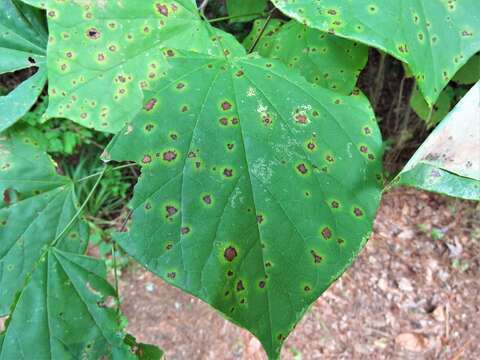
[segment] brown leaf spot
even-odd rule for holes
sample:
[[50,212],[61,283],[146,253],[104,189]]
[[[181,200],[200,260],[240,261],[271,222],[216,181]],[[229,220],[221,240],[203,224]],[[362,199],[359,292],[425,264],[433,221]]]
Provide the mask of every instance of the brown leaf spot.
[[322,236],[326,239],[330,239],[332,235],[332,232],[330,228],[326,227],[324,228],[323,228],[321,232]]
[[164,16],[168,17],[168,10],[167,6],[163,4],[158,4],[157,2],[156,7],[158,12]]
[[96,40],[96,39],[100,38],[101,34],[96,28],[92,27],[93,28],[88,29],[86,33],[86,34],[88,38]]
[[231,103],[227,101],[224,101],[221,106],[222,110],[227,111],[231,109],[232,107]]
[[147,164],[151,162],[152,160],[151,156],[149,155],[145,155],[142,160],[142,163]]
[[225,168],[223,172],[223,175],[226,177],[232,177],[233,175],[233,169],[231,169]]
[[311,255],[313,256],[315,264],[316,262],[317,264],[322,262],[323,258],[319,255],[313,250],[311,250]]
[[144,108],[146,111],[150,111],[154,108],[155,104],[156,106],[157,100],[153,98],[151,99],[145,104]]
[[204,195],[206,196],[202,196],[204,197],[202,198],[205,204],[210,205],[211,205],[212,201],[211,195]]
[[240,281],[242,280],[238,281],[236,286],[236,290],[240,292],[241,291],[245,290],[244,286],[242,281]]
[[174,151],[168,151],[164,153],[163,154],[163,160],[170,162],[176,159],[177,157],[177,153]]
[[297,170],[302,174],[306,174],[308,171],[308,170],[305,165],[305,164],[302,163],[297,166]]
[[166,209],[167,215],[167,217],[172,217],[174,215],[178,212],[178,209],[175,207],[171,205],[167,205],[165,209]]
[[[224,257],[227,261],[232,262],[237,255],[237,252],[235,248],[230,246],[226,249],[225,249],[224,253]],[[233,276],[233,273],[232,274]]]

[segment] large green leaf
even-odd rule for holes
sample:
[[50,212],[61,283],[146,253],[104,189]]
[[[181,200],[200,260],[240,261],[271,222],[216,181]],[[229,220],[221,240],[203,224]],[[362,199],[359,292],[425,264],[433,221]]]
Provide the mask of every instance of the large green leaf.
[[7,95],[0,97],[0,132],[12,125],[24,115],[33,106],[44,87],[46,80],[46,66],[45,62],[47,35],[43,14],[39,10],[14,0],[2,0],[0,4],[0,74],[12,72],[33,67],[37,68],[37,72],[23,83],[19,85]]
[[[231,22],[243,22],[252,20],[260,14],[264,12],[267,6],[268,0],[227,0],[226,3],[229,16],[233,17]],[[251,15],[249,16],[241,16],[243,15]],[[256,16],[251,14],[258,14]]]
[[441,123],[418,150],[397,178],[394,184],[412,186],[452,196],[475,200],[480,200],[480,158],[479,154],[480,134],[480,82],[478,82],[459,103],[455,108]]
[[83,256],[88,240],[88,230],[85,224],[75,220],[78,210],[75,203],[74,185],[70,179],[56,174],[53,162],[40,148],[36,138],[17,130],[0,139],[0,194],[4,195],[0,207],[0,315],[9,315],[5,330],[0,336],[0,360],[23,359],[98,359],[104,357],[126,359],[134,357],[129,344],[124,344],[124,335],[117,312],[110,308],[115,292],[106,281],[105,266],[102,262]]
[[[76,211],[75,196],[72,182],[67,178],[56,174],[53,164],[49,157],[39,149],[38,144],[31,137],[21,134],[15,136],[3,137],[0,141],[0,192],[3,196],[0,209],[0,314],[7,314],[10,306],[13,302],[16,294],[23,286],[26,279],[38,261],[74,215]],[[86,231],[85,227],[77,224],[58,244],[59,248],[67,251],[78,252],[82,253],[87,244]]]
[[442,89],[460,68],[472,55],[480,50],[480,8],[477,0],[463,0],[459,1],[443,0],[369,0],[271,0],[281,11],[299,21],[317,29],[364,43],[380,49],[407,63],[416,78],[422,93],[430,105],[434,104]]
[[50,1],[46,3],[50,34],[48,50],[49,90],[50,103],[45,117],[66,117],[85,126],[108,132],[115,132],[122,128],[125,123],[131,120],[141,107],[142,99],[142,89],[150,89],[163,76],[164,66],[161,54],[161,46],[167,46],[211,53],[218,51],[217,38],[221,37],[232,46],[228,51],[232,54],[242,50],[232,36],[212,29],[206,22],[202,21],[192,0],[140,1],[96,1],[84,3],[72,0],[61,1]]
[[455,91],[451,86],[447,86],[440,95],[438,99],[433,107],[429,107],[424,98],[420,93],[417,86],[414,88],[411,96],[409,104],[411,107],[420,118],[426,122],[427,127],[432,127],[438,124],[450,111],[452,107],[452,103],[455,97]]
[[[368,57],[368,47],[349,40],[336,37],[308,27],[293,20],[285,24],[280,21],[273,21],[268,26],[255,49],[264,57],[278,59],[286,64],[291,68],[299,69],[302,74],[310,81],[332,90],[345,94],[350,94],[356,83],[359,74],[366,64]],[[264,27],[266,20],[256,20],[251,33],[244,41],[244,45],[249,49]]]
[[106,273],[104,263],[94,259],[52,248],[45,254],[37,265],[31,277],[19,295],[4,333],[4,338],[0,353],[0,360],[21,359],[91,359],[108,358],[131,359],[135,357],[127,345],[123,343],[123,334],[116,311],[109,307],[115,292],[105,280]]
[[[142,165],[142,173],[131,205],[134,209],[132,230],[119,236],[120,245],[138,261],[167,281],[211,304],[234,322],[246,328],[259,338],[271,358],[278,356],[282,343],[312,302],[349,266],[368,238],[379,202],[381,173],[381,138],[372,110],[363,95],[346,97],[309,83],[299,74],[279,62],[252,56],[229,59],[176,51],[169,59],[170,68],[155,88],[145,94],[144,109],[115,139],[104,157],[119,160],[133,160]],[[173,50],[164,50],[167,57]]]

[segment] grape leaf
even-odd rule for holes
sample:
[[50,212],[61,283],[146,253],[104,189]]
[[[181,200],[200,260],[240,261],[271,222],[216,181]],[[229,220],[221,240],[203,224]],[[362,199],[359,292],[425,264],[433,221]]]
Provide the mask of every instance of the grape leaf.
[[476,200],[480,200],[480,159],[478,154],[480,139],[480,82],[478,82],[465,96],[448,116],[442,122],[427,139],[417,151],[393,183],[397,185],[405,185],[418,187],[423,189],[461,198]]
[[15,129],[0,139],[0,192],[3,196],[0,208],[0,293],[0,315],[9,315],[5,330],[0,336],[0,359],[97,359],[103,356],[126,359],[134,357],[130,347],[122,341],[124,336],[116,310],[110,308],[115,292],[106,281],[104,263],[81,255],[85,252],[88,240],[88,228],[82,221],[75,221],[69,226],[77,213],[73,181],[56,173],[53,162],[41,149],[35,138]]
[[168,282],[206,301],[235,323],[246,328],[259,338],[270,357],[276,358],[285,339],[312,302],[349,266],[368,238],[380,197],[381,165],[381,136],[368,101],[361,95],[346,97],[309,83],[302,77],[279,62],[254,56],[225,58],[208,56],[165,49],[170,67],[155,89],[145,93],[144,109],[115,138],[105,154],[106,159],[133,160],[142,165],[142,175],[136,187],[133,202],[133,224],[130,232],[119,235],[120,245],[135,259]]
[[234,53],[243,50],[231,35],[215,30],[200,18],[194,1],[188,0],[144,1],[138,2],[100,1],[84,3],[72,0],[67,0],[62,2],[50,1],[46,2],[47,14],[50,32],[48,51],[49,88],[50,102],[45,117],[66,117],[84,126],[107,132],[117,132],[126,122],[130,121],[141,107],[142,99],[142,89],[147,89],[154,85],[162,76],[164,64],[158,59],[164,59],[161,55],[161,47],[166,46],[211,53],[219,50],[215,44],[219,37],[223,37],[223,42],[232,46],[225,50]]
[[275,6],[287,15],[314,28],[364,43],[382,50],[408,64],[428,104],[431,105],[435,103],[442,89],[460,68],[474,54],[480,50],[480,10],[477,0],[449,1],[429,1],[407,0],[396,1],[386,0],[357,1],[347,0],[326,0],[322,1],[306,0],[272,0]]
[[[229,16],[233,17],[229,22],[245,22],[259,17],[251,14],[262,14],[265,10],[267,6],[268,0],[227,0],[226,3]],[[251,15],[249,16],[241,16],[243,15]]]
[[[313,82],[329,89],[345,94],[350,94],[354,87],[361,71],[367,63],[368,57],[368,48],[362,44],[321,32],[307,27],[293,20],[285,24],[277,20],[267,27],[265,32],[256,46],[256,50],[261,55],[268,58],[277,59],[285,63],[291,68],[299,69],[308,81]],[[252,31],[243,43],[248,50],[263,28],[266,20],[256,20],[254,24]]]
[[44,87],[46,82],[46,66],[45,62],[47,38],[47,33],[43,16],[39,10],[14,0],[3,0],[0,4],[0,74],[12,72],[24,69],[37,68],[36,73],[14,89],[9,94],[0,97],[0,131],[7,129],[22,117],[33,106]]

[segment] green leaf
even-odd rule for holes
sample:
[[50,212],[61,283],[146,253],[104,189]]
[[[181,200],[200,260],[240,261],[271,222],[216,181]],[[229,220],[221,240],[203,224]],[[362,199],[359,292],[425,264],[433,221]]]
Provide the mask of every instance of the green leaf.
[[[73,183],[67,178],[56,174],[53,164],[48,155],[42,152],[34,139],[27,135],[14,133],[13,136],[5,137],[0,140],[0,194],[4,196],[0,208],[0,241],[0,314],[7,314],[16,294],[23,286],[25,281],[47,249],[61,232],[77,211]],[[67,251],[83,253],[87,245],[88,236],[87,230],[83,224],[77,224],[58,244],[59,248]]]
[[474,84],[478,81],[480,81],[480,53],[477,53],[457,72],[452,80],[459,84],[469,85]]
[[[291,68],[299,69],[306,79],[319,85],[344,94],[350,94],[354,87],[361,71],[367,63],[368,57],[368,48],[363,45],[309,28],[293,20],[285,24],[278,20],[267,27],[255,49],[264,57],[280,60]],[[243,44],[249,49],[265,25],[265,20],[257,20],[254,24],[252,31]]]
[[259,338],[271,358],[276,358],[285,339],[310,305],[351,263],[367,240],[380,199],[381,161],[381,138],[371,107],[362,95],[346,97],[309,83],[299,74],[280,63],[255,56],[232,58],[212,57],[178,51],[168,59],[170,67],[155,89],[145,94],[144,110],[115,138],[104,157],[118,160],[133,160],[142,165],[142,175],[136,187],[133,202],[133,224],[130,232],[118,235],[121,246],[142,264],[165,280],[207,302],[235,323],[246,328]]
[[284,13],[300,22],[317,29],[368,44],[390,54],[409,65],[428,104],[434,104],[446,84],[469,58],[480,50],[480,14],[477,0],[449,1],[429,1],[407,0],[398,1],[386,0],[359,1],[345,0],[326,0],[322,1],[306,0],[272,0],[275,6]]
[[165,70],[160,49],[164,46],[210,53],[218,51],[217,40],[222,38],[231,54],[244,51],[231,35],[215,30],[199,17],[194,0],[168,0],[160,2],[145,1],[137,2],[102,1],[92,2],[85,6],[75,0],[67,0],[63,2],[47,1],[47,11],[50,33],[48,52],[49,88],[50,102],[46,117],[66,117],[82,125],[106,132],[116,132],[122,128],[125,123],[132,120],[142,103],[142,89],[147,90],[160,80]]
[[135,359],[127,345],[123,343],[123,334],[115,310],[109,307],[115,292],[105,279],[106,273],[104,263],[94,259],[52,248],[44,256],[35,269],[28,283],[19,295],[4,333],[4,338],[0,353],[0,360],[19,359],[98,359],[104,356],[110,358]]
[[25,115],[35,103],[46,83],[46,72],[45,59],[47,36],[46,29],[41,12],[29,6],[13,0],[3,0],[0,4],[0,74],[34,67],[38,68],[36,73],[5,96],[0,96],[0,132],[8,128]]
[[449,113],[452,108],[452,103],[455,97],[455,92],[453,88],[448,85],[442,92],[434,106],[431,109],[426,102],[424,98],[420,93],[417,86],[414,89],[412,95],[410,99],[410,105],[415,112],[421,119],[425,121],[428,127],[433,127],[439,123]]
[[467,94],[426,140],[418,150],[396,179],[393,185],[402,185],[413,186],[447,195],[474,200],[480,200],[480,159],[478,155],[478,144],[480,144],[480,95],[480,82],[478,82]]
[[[110,308],[116,295],[115,290],[107,283],[104,263],[81,255],[86,250],[88,239],[88,228],[82,221],[74,221],[78,213],[72,180],[56,174],[53,162],[41,148],[37,139],[28,132],[16,129],[0,139],[0,194],[4,195],[0,207],[0,286],[0,315],[9,315],[5,331],[0,334],[0,360],[21,359],[98,359],[104,356],[116,359],[135,358],[130,347],[123,343],[124,336],[119,315],[115,310]],[[149,352],[154,353],[152,348],[148,346]]]
[[[267,6],[268,0],[227,0],[226,3],[229,16],[235,17],[229,21],[234,22],[246,22],[259,17],[251,14],[262,14],[265,10]],[[251,15],[249,16],[241,16],[243,15]]]

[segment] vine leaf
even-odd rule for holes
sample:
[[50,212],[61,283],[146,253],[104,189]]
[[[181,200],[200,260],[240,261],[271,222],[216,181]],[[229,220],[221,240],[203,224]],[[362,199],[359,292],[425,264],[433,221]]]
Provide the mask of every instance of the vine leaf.
[[[298,69],[306,79],[319,85],[346,95],[351,93],[357,81],[359,74],[366,64],[368,59],[368,48],[356,42],[334,36],[308,27],[293,20],[285,23],[280,20],[274,19],[268,25],[255,50],[264,57],[280,60],[291,68]],[[256,20],[251,32],[244,42],[244,46],[249,49],[264,27],[266,20]]]
[[251,56],[226,58],[213,57],[170,49],[164,49],[170,67],[155,89],[146,93],[143,111],[115,137],[105,156],[117,160],[133,160],[142,165],[142,173],[131,204],[134,210],[131,230],[118,236],[119,244],[139,262],[168,282],[206,301],[235,323],[246,328],[259,338],[270,357],[277,358],[284,340],[311,304],[349,266],[368,238],[380,197],[381,163],[381,136],[368,101],[361,95],[346,97],[309,83],[299,74],[277,61]]
[[142,101],[142,91],[151,88],[163,75],[164,65],[161,61],[161,47],[167,46],[209,53],[213,53],[219,49],[216,43],[220,37],[227,46],[227,51],[232,53],[244,51],[231,35],[214,29],[200,18],[194,0],[179,0],[129,2],[109,1],[80,2],[72,0],[61,1],[46,1],[47,14],[50,32],[48,51],[49,89],[50,101],[45,117],[66,117],[84,126],[107,132],[118,132],[126,122],[130,121],[141,107]]
[[[228,0],[226,3],[227,9],[229,16],[234,17],[230,22],[246,22],[256,18],[257,16],[249,14],[260,14],[264,12],[267,6],[268,0]],[[249,16],[240,16],[242,15],[251,15]]]
[[478,115],[480,110],[480,82],[478,82],[467,94],[426,140],[405,167],[397,178],[395,184],[412,186],[452,196],[475,200],[480,200],[480,160],[477,155],[480,141],[480,119]]
[[10,131],[0,139],[0,192],[3,196],[0,205],[0,285],[0,315],[9,315],[5,330],[0,336],[0,360],[6,360],[19,358],[60,359],[100,358],[104,356],[134,357],[128,345],[123,342],[123,332],[116,310],[109,308],[116,293],[106,280],[104,263],[82,255],[86,249],[88,241],[88,229],[85,223],[77,220],[71,227],[67,226],[78,213],[73,183],[69,178],[56,174],[53,162],[42,150],[35,139],[20,131]]
[[477,0],[451,1],[428,1],[406,0],[399,1],[381,0],[364,1],[334,0],[317,1],[309,0],[272,0],[275,6],[287,15],[311,27],[343,37],[359,41],[382,50],[408,64],[428,104],[434,105],[442,89],[460,68],[474,54],[480,50],[480,16]]
[[46,81],[46,66],[45,61],[47,41],[47,34],[43,15],[39,10],[14,0],[5,0],[0,3],[0,74],[8,73],[20,70],[32,68],[36,73],[14,89],[8,95],[0,97],[0,132],[11,126],[29,111],[44,88]]

